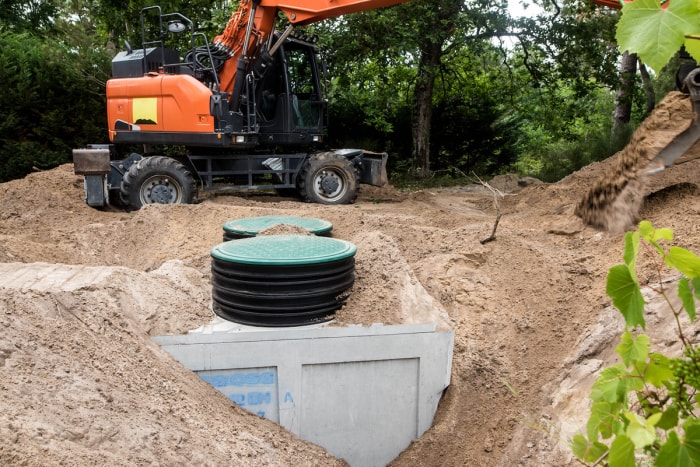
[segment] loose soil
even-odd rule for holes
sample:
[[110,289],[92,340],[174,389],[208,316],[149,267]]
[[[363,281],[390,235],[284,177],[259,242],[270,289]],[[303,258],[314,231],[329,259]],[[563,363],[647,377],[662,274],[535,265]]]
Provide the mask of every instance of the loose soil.
[[[274,423],[244,411],[172,359],[151,340],[151,336],[184,333],[211,322],[210,248],[222,241],[222,224],[228,220],[265,215],[291,215],[321,218],[333,222],[332,236],[358,245],[355,283],[345,307],[337,312],[334,326],[434,322],[454,328],[455,342],[451,382],[440,404],[432,427],[393,462],[392,466],[535,466],[576,464],[566,448],[571,435],[584,429],[590,388],[597,370],[616,359],[613,350],[623,323],[604,292],[608,268],[622,261],[624,233],[608,233],[585,226],[572,212],[589,187],[611,169],[617,156],[589,166],[552,185],[502,175],[488,182],[505,194],[499,198],[481,184],[413,192],[364,187],[356,204],[331,207],[304,203],[267,193],[202,194],[194,205],[150,205],[130,214],[115,208],[97,210],[84,205],[82,181],[70,164],[0,185],[0,465],[344,465],[321,448],[301,440]],[[700,253],[700,161],[694,160],[647,178],[639,217],[675,231],[675,244]],[[646,142],[668,136],[668,114],[654,113],[644,127]],[[664,105],[690,115],[689,99],[672,93]],[[497,214],[501,215],[494,241],[480,242],[491,235]],[[653,325],[667,327],[660,313]],[[672,334],[663,345],[674,345]]]

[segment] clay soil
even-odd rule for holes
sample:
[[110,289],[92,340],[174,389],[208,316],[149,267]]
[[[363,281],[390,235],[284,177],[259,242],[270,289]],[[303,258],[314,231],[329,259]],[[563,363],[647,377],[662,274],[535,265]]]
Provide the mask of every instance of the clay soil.
[[[585,426],[588,393],[597,370],[616,359],[613,352],[622,323],[605,293],[606,271],[621,261],[625,234],[602,232],[586,226],[572,214],[575,205],[614,162],[616,155],[549,185],[502,175],[489,182],[505,194],[497,198],[481,184],[412,192],[364,187],[356,204],[330,207],[305,203],[267,193],[201,194],[194,205],[150,205],[136,212],[92,209],[83,203],[82,180],[70,164],[0,185],[0,465],[344,465],[319,447],[303,441],[272,422],[244,411],[168,356],[150,337],[184,333],[211,322],[210,248],[222,241],[222,224],[227,220],[264,215],[300,215],[332,221],[332,236],[358,245],[355,283],[346,306],[337,312],[333,325],[385,323],[436,322],[455,330],[453,371],[432,427],[393,462],[393,466],[531,466],[576,464],[568,452],[567,441]],[[648,177],[640,217],[676,232],[676,244],[700,253],[700,159]],[[688,99],[672,94],[647,123],[648,141],[662,141],[691,118]],[[480,242],[492,233],[497,213],[501,214],[494,241]]]

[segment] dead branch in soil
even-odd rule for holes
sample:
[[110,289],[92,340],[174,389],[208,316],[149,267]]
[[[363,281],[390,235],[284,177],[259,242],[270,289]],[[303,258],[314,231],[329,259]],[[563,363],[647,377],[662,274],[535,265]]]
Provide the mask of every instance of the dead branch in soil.
[[480,184],[490,190],[493,194],[494,206],[496,210],[496,217],[492,231],[491,236],[479,241],[482,245],[492,241],[496,240],[496,231],[501,217],[500,206],[500,199],[504,197],[504,193],[497,189],[493,187],[488,183],[482,180],[475,174],[473,174]]

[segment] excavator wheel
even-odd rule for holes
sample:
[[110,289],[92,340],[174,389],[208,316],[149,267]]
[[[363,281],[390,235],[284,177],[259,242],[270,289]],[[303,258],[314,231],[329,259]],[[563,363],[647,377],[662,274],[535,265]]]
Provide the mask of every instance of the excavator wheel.
[[312,155],[304,162],[297,179],[297,190],[303,201],[327,205],[342,204],[351,204],[356,200],[359,190],[359,171],[353,163],[345,157],[332,152],[327,152]]
[[163,204],[187,204],[193,201],[195,189],[195,182],[189,170],[181,163],[169,157],[158,156],[144,158],[132,165],[124,175],[121,183],[120,196],[122,203],[130,209],[137,210],[146,204],[158,203]]

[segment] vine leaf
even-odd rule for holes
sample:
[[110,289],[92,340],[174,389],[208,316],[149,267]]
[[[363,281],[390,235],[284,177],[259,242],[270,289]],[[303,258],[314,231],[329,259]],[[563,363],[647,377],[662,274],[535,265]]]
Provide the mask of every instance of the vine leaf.
[[655,426],[661,418],[662,413],[656,413],[651,415],[646,419],[642,416],[638,414],[630,412],[626,412],[625,417],[629,420],[629,424],[626,430],[626,433],[629,438],[634,444],[637,449],[641,449],[652,444],[655,440]]
[[596,461],[602,457],[608,450],[608,447],[604,444],[597,441],[590,444],[582,434],[576,434],[573,438],[571,446],[572,448],[572,452],[579,458],[591,463]]
[[639,362],[646,362],[649,351],[649,346],[650,340],[648,336],[644,334],[639,335],[635,340],[633,333],[627,331],[622,334],[620,344],[617,346],[616,351],[622,358],[624,364],[629,367],[632,363]]
[[[639,225],[638,235],[645,239],[648,243],[652,245],[660,255],[664,256],[664,251],[659,242],[661,240],[665,240],[669,242],[673,241],[673,233],[671,229],[665,228],[655,229],[650,221],[641,221]],[[633,235],[638,233],[628,233],[628,235]]]
[[612,404],[618,402],[627,403],[627,395],[631,384],[635,379],[627,377],[630,375],[622,365],[617,363],[617,365],[603,369],[593,385],[590,398],[594,401],[604,401]]
[[598,401],[593,403],[589,420],[587,423],[587,434],[589,439],[597,439],[599,432],[603,439],[608,439],[613,435],[614,425],[615,427],[620,408],[620,404],[613,404],[603,401]]
[[690,251],[683,248],[671,246],[668,253],[665,257],[665,262],[669,267],[678,269],[683,275],[690,279],[694,279],[700,277],[700,258]]
[[672,406],[663,412],[662,416],[657,425],[658,428],[664,430],[670,430],[678,426],[679,422],[679,416],[677,407]]
[[611,268],[607,277],[606,292],[612,299],[614,306],[621,312],[625,319],[627,326],[631,328],[638,325],[645,329],[645,321],[643,316],[644,306],[645,303],[638,284],[633,275],[629,267],[623,264],[619,264]]
[[678,295],[680,298],[684,309],[690,318],[691,322],[695,322],[696,310],[695,303],[692,290],[691,291],[690,283],[687,278],[684,277],[679,280],[678,287]]
[[695,467],[700,467],[700,427],[697,423],[687,423],[684,425],[685,433],[685,439],[681,441],[675,431],[670,431],[666,442],[660,449],[656,460],[655,465],[659,467],[676,467],[680,466]]
[[649,359],[644,370],[644,380],[649,383],[658,388],[662,387],[663,384],[674,377],[673,370],[672,372],[669,358],[664,355],[655,353],[649,355]]
[[695,36],[693,37],[686,37],[685,46],[687,52],[697,60],[695,61],[700,61],[700,46],[700,37]]
[[658,74],[685,42],[685,35],[700,32],[700,12],[693,0],[676,0],[666,3],[662,6],[658,0],[636,0],[624,4],[622,11],[622,16],[618,24],[616,38],[621,49],[637,55]]
[[618,435],[611,444],[610,449],[610,453],[608,458],[610,467],[635,467],[636,465],[634,452],[635,448],[634,444],[626,435]]
[[640,240],[640,232],[634,232],[626,234],[625,239],[625,244],[623,256],[624,263],[629,267],[631,272],[635,271],[636,265],[636,260],[638,255]]

